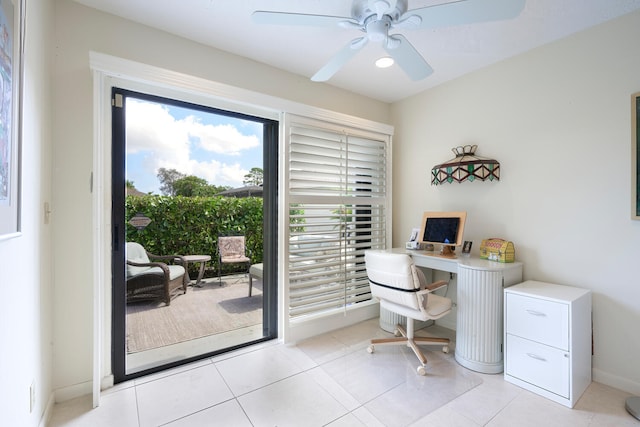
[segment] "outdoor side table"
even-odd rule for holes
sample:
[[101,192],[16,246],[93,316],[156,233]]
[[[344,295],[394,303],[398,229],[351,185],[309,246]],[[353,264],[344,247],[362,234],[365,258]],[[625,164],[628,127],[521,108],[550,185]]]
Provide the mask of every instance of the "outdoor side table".
[[200,262],[200,267],[197,279],[193,286],[196,287],[200,287],[200,283],[204,275],[205,268],[206,262],[211,261],[211,256],[207,255],[186,255],[182,257],[185,261],[185,270],[187,270],[189,263],[196,263]]

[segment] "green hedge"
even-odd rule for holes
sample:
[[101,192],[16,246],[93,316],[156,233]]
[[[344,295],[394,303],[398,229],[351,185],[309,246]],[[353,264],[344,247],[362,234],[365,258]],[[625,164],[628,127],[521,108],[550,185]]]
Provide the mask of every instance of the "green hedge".
[[[263,258],[263,199],[256,197],[241,198],[227,197],[137,196],[126,196],[126,240],[140,243],[148,251],[156,255],[177,254],[185,255],[192,254],[200,254],[211,255],[212,259],[209,265],[217,273],[217,236],[222,235],[245,235],[246,243],[253,263],[261,263]],[[139,212],[152,220],[146,228],[139,230],[129,224],[129,220]],[[192,266],[192,273],[197,266]]]

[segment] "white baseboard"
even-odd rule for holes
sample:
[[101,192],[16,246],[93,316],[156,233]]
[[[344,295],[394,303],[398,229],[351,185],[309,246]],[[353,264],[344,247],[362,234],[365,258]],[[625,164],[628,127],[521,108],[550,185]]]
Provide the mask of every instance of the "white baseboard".
[[82,396],[90,394],[93,392],[92,385],[92,381],[85,382],[61,388],[55,390],[55,403],[62,402],[76,398]]
[[101,383],[101,390],[105,390],[114,386],[114,376],[112,375],[108,375],[104,377],[103,376]]
[[340,311],[330,315],[320,316],[316,318],[298,322],[292,322],[289,326],[283,338],[285,343],[291,343],[334,330],[353,325],[369,319],[379,317],[379,303],[362,303],[359,307],[349,309],[346,314]]
[[628,392],[636,395],[640,395],[640,383],[632,381],[626,378],[610,374],[602,371],[598,369],[593,369],[592,372],[593,381],[594,381]]
[[55,404],[55,397],[54,393],[50,393],[44,412],[40,420],[38,427],[47,427],[49,424],[53,412],[53,408]]

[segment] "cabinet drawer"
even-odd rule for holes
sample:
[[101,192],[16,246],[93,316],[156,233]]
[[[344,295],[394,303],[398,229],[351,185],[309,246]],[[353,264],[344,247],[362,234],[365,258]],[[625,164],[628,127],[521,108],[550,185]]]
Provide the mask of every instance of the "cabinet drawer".
[[564,304],[510,293],[506,293],[505,310],[506,332],[515,335],[564,350],[569,350],[569,310],[568,305]]
[[506,334],[505,373],[565,398],[569,398],[570,358],[567,352],[515,336]]

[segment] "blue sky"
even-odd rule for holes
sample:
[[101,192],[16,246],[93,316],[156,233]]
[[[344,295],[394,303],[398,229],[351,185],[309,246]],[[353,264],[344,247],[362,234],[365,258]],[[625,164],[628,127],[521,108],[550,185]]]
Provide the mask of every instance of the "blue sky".
[[241,187],[244,176],[253,167],[263,167],[262,155],[263,151],[262,124],[258,123],[179,107],[139,100],[128,97],[126,103],[126,136],[127,140],[126,159],[126,179],[133,182],[137,189],[146,193],[160,194],[157,170],[161,167],[177,170],[187,175],[194,175],[207,180],[210,184],[222,186]]

